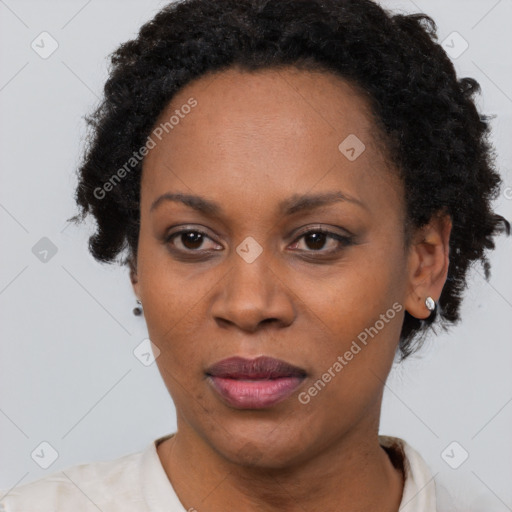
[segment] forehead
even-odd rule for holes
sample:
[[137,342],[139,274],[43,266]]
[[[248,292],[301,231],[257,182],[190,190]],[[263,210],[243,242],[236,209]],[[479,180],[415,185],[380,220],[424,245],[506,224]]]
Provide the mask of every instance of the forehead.
[[329,73],[304,71],[293,68],[249,72],[233,69],[205,76],[189,84],[179,91],[160,116],[154,127],[164,126],[173,116],[173,121],[160,135],[161,139],[145,158],[142,184],[145,209],[157,193],[176,190],[195,193],[220,201],[225,197],[238,197],[242,189],[248,199],[252,191],[261,198],[261,204],[281,195],[279,191],[287,190],[296,193],[304,193],[316,187],[318,191],[343,189],[346,194],[358,197],[364,196],[371,183],[390,180],[386,162],[376,138],[369,104],[359,91],[343,79]]

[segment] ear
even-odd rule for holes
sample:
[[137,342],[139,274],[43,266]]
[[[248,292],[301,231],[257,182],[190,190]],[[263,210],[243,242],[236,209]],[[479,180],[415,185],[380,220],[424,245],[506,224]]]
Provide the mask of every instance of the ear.
[[404,305],[406,310],[414,317],[420,319],[428,318],[430,312],[425,304],[425,299],[430,295],[437,303],[447,278],[449,263],[449,244],[452,222],[450,215],[439,213],[432,218],[430,222],[415,233],[411,242],[408,259],[408,283],[407,294]]

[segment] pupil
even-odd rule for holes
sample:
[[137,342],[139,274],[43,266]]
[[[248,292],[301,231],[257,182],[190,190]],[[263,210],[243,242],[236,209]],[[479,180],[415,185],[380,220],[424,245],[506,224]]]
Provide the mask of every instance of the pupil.
[[[321,249],[325,243],[325,239],[326,235],[323,233],[314,233],[306,236],[306,243],[308,246],[308,248],[315,249]],[[313,244],[308,243],[308,240],[313,242]]]
[[[196,248],[200,247],[202,243],[202,235],[199,233],[190,232],[182,235],[185,239],[184,244],[187,248]],[[186,244],[192,244],[192,247],[188,245]]]

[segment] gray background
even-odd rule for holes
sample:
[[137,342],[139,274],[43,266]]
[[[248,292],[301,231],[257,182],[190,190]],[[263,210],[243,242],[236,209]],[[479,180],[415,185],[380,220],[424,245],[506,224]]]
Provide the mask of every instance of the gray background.
[[[143,449],[150,441],[175,429],[175,411],[155,364],[145,367],[132,353],[147,335],[143,318],[131,315],[135,302],[126,270],[96,263],[86,250],[91,224],[76,228],[65,221],[75,213],[73,198],[76,167],[82,154],[85,125],[83,114],[90,113],[100,96],[107,73],[107,55],[136,32],[166,1],[46,1],[0,0],[1,73],[0,78],[0,154],[2,181],[0,192],[0,221],[3,251],[0,272],[1,351],[0,375],[0,488],[7,489],[75,464],[114,458]],[[456,510],[512,511],[512,346],[511,342],[512,310],[511,238],[498,237],[496,250],[491,254],[492,278],[486,283],[480,265],[473,270],[462,311],[463,323],[432,338],[420,353],[393,370],[386,387],[380,433],[403,437],[424,456],[434,474],[445,503],[456,502]],[[389,8],[430,14],[438,24],[439,41],[447,39],[457,52],[463,43],[454,30],[470,45],[464,53],[452,58],[460,75],[475,77],[483,88],[477,103],[485,114],[494,114],[493,137],[504,182],[503,192],[495,204],[496,211],[512,220],[511,142],[512,138],[511,29],[512,1],[401,0],[380,2]],[[43,60],[30,46],[46,30],[59,44],[57,51]],[[58,458],[44,470],[30,456],[45,441],[58,452]],[[41,262],[32,250],[49,239],[58,251]],[[457,465],[466,450],[470,457],[455,470],[446,461]],[[443,452],[455,440],[458,444]]]

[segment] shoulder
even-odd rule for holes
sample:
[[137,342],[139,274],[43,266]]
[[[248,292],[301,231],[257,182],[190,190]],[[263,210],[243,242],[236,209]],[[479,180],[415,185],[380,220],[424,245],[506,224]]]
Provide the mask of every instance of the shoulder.
[[140,503],[141,497],[138,488],[140,465],[144,452],[141,451],[110,460],[77,465],[67,468],[26,484],[18,486],[11,490],[0,490],[0,512],[38,512],[79,510],[85,512],[103,510],[128,512],[132,510],[140,510]]
[[404,440],[396,437],[388,436],[379,436],[380,445],[386,450],[392,462],[395,467],[401,467],[404,475],[404,486],[400,510],[408,511],[436,512],[437,508],[436,487],[434,477],[428,465],[421,455],[410,445]]

